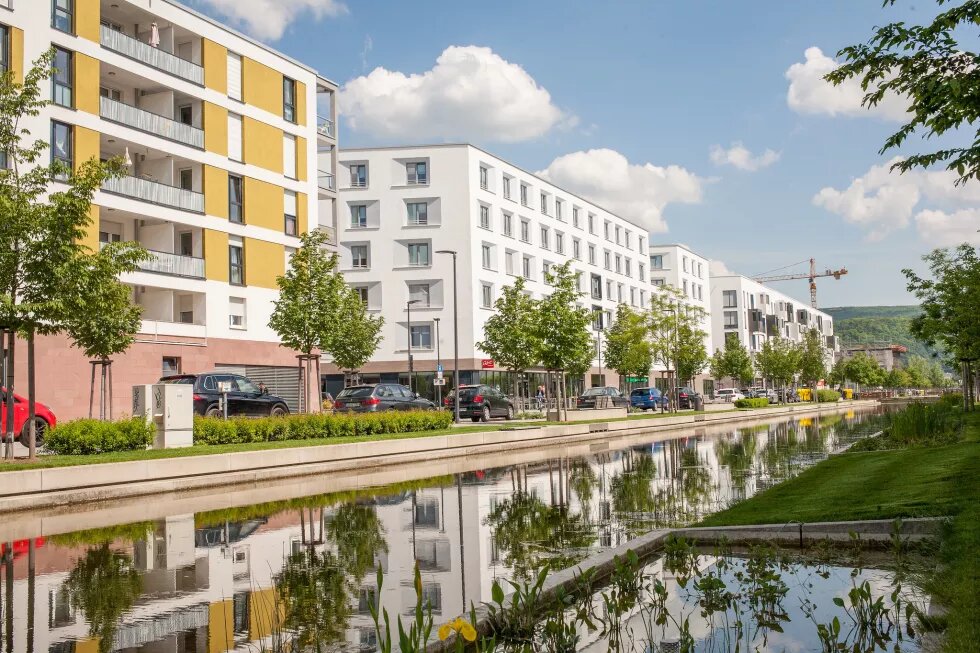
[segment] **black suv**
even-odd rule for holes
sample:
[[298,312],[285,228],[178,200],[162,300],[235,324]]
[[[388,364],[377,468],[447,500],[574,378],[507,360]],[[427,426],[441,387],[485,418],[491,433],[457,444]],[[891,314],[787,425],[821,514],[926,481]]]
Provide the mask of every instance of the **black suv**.
[[160,379],[158,383],[171,384],[184,384],[193,386],[193,405],[195,414],[211,417],[222,415],[219,402],[221,397],[220,382],[230,382],[232,388],[228,394],[228,415],[256,417],[288,415],[290,411],[286,403],[282,398],[269,394],[244,376],[220,372],[197,374],[185,374],[166,376]]
[[[459,389],[460,418],[470,417],[473,422],[483,421],[487,422],[494,417],[502,417],[509,420],[514,418],[515,411],[512,403],[506,395],[488,385],[462,385]],[[444,406],[453,411],[455,399],[454,391],[451,391],[444,400]]]
[[687,386],[676,388],[676,395],[679,409],[693,409],[694,399],[700,399],[700,395],[694,390]]
[[374,412],[394,410],[432,410],[436,405],[431,401],[420,396],[404,385],[383,383],[351,386],[343,389],[337,396],[334,403],[334,410],[341,412],[347,411],[356,412]]

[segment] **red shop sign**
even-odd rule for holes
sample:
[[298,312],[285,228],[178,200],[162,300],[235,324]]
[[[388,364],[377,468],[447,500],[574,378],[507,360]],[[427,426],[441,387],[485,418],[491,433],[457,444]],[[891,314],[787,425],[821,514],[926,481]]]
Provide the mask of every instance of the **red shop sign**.
[[482,359],[481,364],[481,369],[493,369],[495,365],[494,359]]

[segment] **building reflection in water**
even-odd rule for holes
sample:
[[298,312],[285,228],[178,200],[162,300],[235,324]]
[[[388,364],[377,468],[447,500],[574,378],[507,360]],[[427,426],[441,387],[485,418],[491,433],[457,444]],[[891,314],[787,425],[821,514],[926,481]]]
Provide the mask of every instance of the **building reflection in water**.
[[[709,437],[694,435],[614,451],[476,471],[389,487],[184,515],[96,530],[3,544],[2,640],[5,653],[143,651],[150,653],[213,653],[269,647],[284,637],[296,637],[305,650],[372,650],[377,646],[369,607],[381,603],[393,617],[410,615],[415,603],[413,565],[420,566],[423,599],[430,603],[437,623],[456,616],[473,604],[488,600],[495,578],[528,578],[544,565],[569,566],[602,548],[613,547],[652,529],[689,524],[791,476],[875,428],[861,416],[849,420],[837,416],[776,422]],[[385,577],[380,597],[376,579],[378,568]]]

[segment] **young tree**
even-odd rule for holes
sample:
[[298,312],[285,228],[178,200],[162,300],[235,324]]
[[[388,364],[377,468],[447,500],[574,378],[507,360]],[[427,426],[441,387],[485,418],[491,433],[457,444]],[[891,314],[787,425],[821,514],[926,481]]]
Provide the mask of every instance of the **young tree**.
[[564,376],[566,372],[577,373],[587,370],[593,358],[594,348],[590,328],[592,321],[590,311],[578,304],[581,294],[577,285],[577,274],[571,270],[571,261],[554,267],[546,274],[546,280],[553,292],[538,302],[536,325],[540,347],[540,359],[547,370],[558,373],[558,394],[559,418],[564,420]]
[[306,410],[319,410],[320,400],[311,401],[311,395],[318,398],[319,378],[319,356],[312,354],[314,350],[329,351],[339,330],[339,317],[343,300],[349,289],[343,278],[337,271],[338,263],[337,256],[326,249],[327,233],[318,229],[301,235],[301,245],[291,256],[289,268],[285,274],[277,278],[279,297],[275,302],[269,325],[280,337],[281,345],[300,352],[301,372],[303,376],[303,403]]
[[525,279],[519,276],[511,286],[504,286],[494,305],[494,314],[487,319],[484,328],[484,340],[475,344],[478,348],[499,364],[512,373],[515,378],[516,394],[520,403],[521,396],[519,379],[522,374],[540,361],[541,341],[536,323],[539,317],[536,301],[529,297],[525,290]]
[[693,383],[693,379],[708,366],[710,358],[704,343],[706,332],[696,326],[698,323],[685,316],[679,320],[678,329],[677,345],[674,355],[679,381],[684,384]]
[[776,336],[765,341],[756,356],[755,363],[760,375],[778,388],[783,389],[793,381],[798,365],[796,349],[791,342],[783,338]]
[[710,362],[710,374],[718,381],[726,377],[730,377],[738,384],[745,385],[752,382],[755,376],[752,358],[746,348],[735,338],[726,339],[725,350],[716,350]]
[[911,381],[908,374],[902,369],[897,367],[887,373],[884,384],[891,389],[898,389],[911,387]]
[[824,357],[824,351],[819,332],[815,329],[810,329],[804,336],[803,340],[797,345],[798,357],[798,372],[801,382],[813,388],[813,400],[816,401],[816,385],[826,374],[826,369]]
[[369,314],[365,303],[354,289],[348,287],[342,297],[337,315],[336,329],[326,346],[326,351],[332,358],[334,363],[347,375],[356,375],[375,353],[382,339],[381,330],[384,323],[383,317]]
[[[651,295],[648,316],[648,326],[652,351],[654,360],[668,370],[674,370],[675,377],[672,386],[688,381],[703,370],[710,360],[703,345],[705,333],[699,327],[704,314],[703,308],[683,304],[683,296],[677,289],[668,286]],[[674,393],[672,387],[669,392]]]
[[920,356],[911,356],[907,364],[905,370],[909,378],[910,387],[918,389],[929,386],[929,364],[927,360]]
[[[980,23],[980,2],[969,0],[940,13],[927,25],[910,25],[905,22],[896,22],[877,28],[868,42],[843,48],[836,54],[846,62],[825,77],[837,86],[851,79],[859,79],[864,92],[863,105],[870,109],[886,99],[907,102],[907,122],[885,141],[879,153],[900,148],[910,136],[919,131],[925,138],[976,129],[975,136],[969,146],[941,149],[930,153],[916,154],[895,163],[892,168],[904,172],[916,168],[926,168],[941,162],[958,175],[957,184],[965,184],[971,179],[980,180],[980,104],[976,101],[980,88],[980,75],[977,71],[978,54],[964,49],[953,36],[961,34],[976,40],[976,28]],[[951,5],[950,0],[937,0],[939,5]],[[896,0],[885,0],[884,5],[894,5]]]
[[653,355],[649,340],[645,315],[637,312],[625,304],[620,304],[617,308],[616,320],[606,333],[604,356],[607,366],[616,370],[621,377],[648,377],[652,365]]
[[855,382],[860,386],[874,386],[881,385],[884,381],[884,375],[882,370],[876,359],[866,352],[858,352],[848,359],[847,371],[849,379]]

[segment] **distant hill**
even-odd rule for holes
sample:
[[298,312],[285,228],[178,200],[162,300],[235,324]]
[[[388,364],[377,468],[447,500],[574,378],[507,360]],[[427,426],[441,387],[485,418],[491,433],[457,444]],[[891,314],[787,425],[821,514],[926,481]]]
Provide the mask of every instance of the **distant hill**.
[[828,308],[820,309],[834,317],[835,331],[841,341],[842,345],[886,342],[904,345],[909,348],[909,353],[930,358],[934,352],[922,342],[913,337],[909,330],[910,322],[921,310],[919,306],[856,306]]

